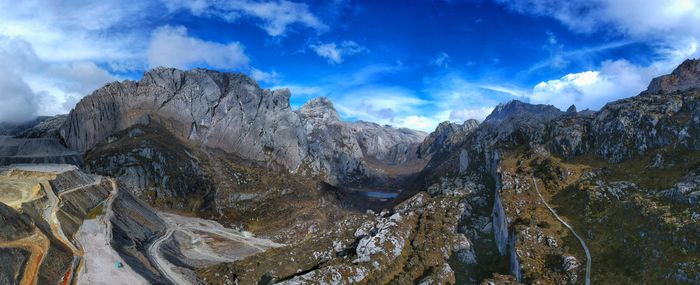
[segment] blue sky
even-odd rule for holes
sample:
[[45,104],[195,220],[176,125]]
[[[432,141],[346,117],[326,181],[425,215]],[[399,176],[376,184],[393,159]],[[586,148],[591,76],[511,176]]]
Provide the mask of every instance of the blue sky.
[[33,116],[66,113],[78,100],[106,82],[140,78],[144,71],[156,66],[167,66],[185,69],[200,67],[250,74],[265,88],[291,88],[291,105],[297,108],[313,97],[328,96],[345,120],[363,120],[430,131],[441,121],[461,122],[470,118],[483,119],[498,103],[516,99],[528,102],[552,104],[563,109],[574,103],[579,108],[599,109],[608,101],[635,95],[644,89],[652,77],[669,72],[684,59],[700,56],[700,0],[603,0],[581,1],[546,0],[356,1],[217,0],[91,1],[0,1],[0,120],[22,120]]

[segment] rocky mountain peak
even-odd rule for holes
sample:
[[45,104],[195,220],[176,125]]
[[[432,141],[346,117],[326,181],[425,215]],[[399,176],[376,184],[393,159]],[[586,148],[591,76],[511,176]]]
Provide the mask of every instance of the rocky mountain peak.
[[319,97],[313,99],[309,101],[300,108],[299,112],[303,117],[308,118],[322,119],[324,121],[340,121],[339,115],[334,107],[332,102],[326,97]]
[[700,88],[700,59],[687,59],[670,74],[657,77],[652,80],[648,87],[647,92],[652,93],[669,93],[677,91],[682,91],[695,88]]
[[431,154],[443,149],[452,144],[464,138],[468,134],[477,129],[479,125],[479,121],[474,119],[470,119],[461,124],[448,121],[441,122],[436,128],[436,130],[427,136],[421,145],[421,153],[425,155]]
[[513,118],[520,120],[527,118],[528,119],[549,120],[559,116],[563,113],[558,109],[552,105],[536,104],[527,103],[517,100],[512,100],[508,102],[499,104],[484,121],[486,123],[497,124]]

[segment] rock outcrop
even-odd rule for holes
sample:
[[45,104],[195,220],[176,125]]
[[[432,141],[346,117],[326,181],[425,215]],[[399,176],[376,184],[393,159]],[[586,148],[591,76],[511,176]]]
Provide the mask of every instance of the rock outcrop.
[[652,93],[671,93],[677,91],[682,91],[695,88],[699,88],[700,84],[700,59],[687,59],[670,74],[661,76],[653,79],[648,87],[647,92]]
[[67,115],[58,115],[53,117],[44,117],[41,122],[37,124],[18,133],[16,137],[25,138],[51,138],[60,139],[60,129],[66,121]]

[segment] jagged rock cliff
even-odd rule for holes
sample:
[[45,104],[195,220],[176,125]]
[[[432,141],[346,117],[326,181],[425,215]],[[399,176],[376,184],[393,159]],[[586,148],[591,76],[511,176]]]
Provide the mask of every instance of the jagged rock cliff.
[[298,111],[293,111],[289,106],[290,90],[263,90],[254,81],[243,74],[225,73],[201,69],[186,71],[164,68],[157,68],[146,73],[140,81],[114,82],[99,89],[79,102],[69,115],[60,131],[62,137],[69,148],[82,152],[90,149],[113,134],[135,124],[149,115],[156,115],[164,119],[174,133],[207,148],[220,149],[248,161],[278,169],[284,169],[293,173],[305,170],[304,166],[308,166],[313,173],[324,174],[330,184],[348,183],[360,173],[371,172],[365,159],[371,159],[382,164],[393,164],[409,160],[415,156],[412,147],[422,141],[425,133],[379,126],[362,122],[356,123],[341,122],[335,110],[327,99],[319,99],[311,102]]

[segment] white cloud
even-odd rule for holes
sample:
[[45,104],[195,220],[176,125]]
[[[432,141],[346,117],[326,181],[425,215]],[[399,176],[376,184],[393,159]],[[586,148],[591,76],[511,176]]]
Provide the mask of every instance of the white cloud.
[[602,30],[612,29],[616,32],[636,38],[664,38],[670,36],[681,36],[686,35],[697,36],[700,32],[700,2],[696,0],[648,0],[644,1],[632,0],[514,0],[495,0],[506,5],[514,11],[552,17],[560,21],[573,30],[586,33],[594,32]]
[[148,62],[150,67],[163,66],[181,68],[185,68],[205,64],[215,68],[224,69],[231,69],[248,66],[249,59],[245,53],[242,45],[237,42],[233,42],[226,44],[222,44],[214,42],[206,41],[188,36],[186,28],[182,26],[173,27],[169,26],[164,26],[154,30],[150,42],[147,53],[148,55]]
[[522,100],[529,96],[529,91],[521,90],[518,88],[507,85],[500,85],[495,82],[489,83],[485,83],[465,79],[463,74],[456,73],[449,74],[427,79],[425,83],[429,88],[424,91],[433,103],[435,110],[441,116],[436,116],[440,121],[444,121],[448,120],[457,123],[462,123],[467,120],[472,119],[482,121],[490,114],[494,107],[500,103],[514,99],[518,99]]
[[167,7],[172,11],[180,9],[187,9],[193,14],[199,16],[208,16],[220,18],[232,22],[236,21],[242,17],[249,17],[258,20],[261,27],[271,36],[283,36],[290,26],[297,24],[302,25],[320,32],[326,31],[328,28],[322,21],[311,12],[307,4],[303,3],[297,3],[284,0],[268,1],[235,0],[231,1],[201,0],[195,1],[175,0],[163,0]]
[[315,51],[318,56],[322,57],[327,59],[330,64],[338,64],[344,62],[344,57],[368,51],[366,48],[359,45],[353,41],[343,41],[338,46],[335,42],[314,44],[309,45],[310,48]]
[[436,127],[440,122],[445,121],[440,118],[436,117],[430,117],[419,115],[412,115],[397,119],[396,127],[402,128],[406,128],[425,131],[426,132],[430,132],[434,131]]
[[662,74],[668,74],[682,60],[697,54],[699,45],[694,41],[687,44],[687,50],[677,50],[671,49],[664,51],[664,59],[653,62],[647,66],[641,66],[633,64],[625,60],[605,61],[601,64],[600,69],[568,74],[559,79],[549,80],[538,84],[532,89],[531,99],[533,103],[540,103],[551,104],[561,109],[565,109],[572,104],[576,105],[578,109],[588,108],[598,110],[608,102],[636,95],[645,90],[652,78]]
[[444,52],[439,53],[434,59],[429,62],[432,64],[440,67],[447,68],[448,68],[451,60],[450,56],[446,53]]
[[653,48],[656,54],[654,61],[647,65],[635,65],[624,59],[615,59],[603,61],[597,69],[568,74],[560,78],[539,83],[532,89],[532,101],[538,103],[549,103],[563,109],[574,103],[580,108],[600,109],[607,101],[633,96],[644,90],[653,77],[668,73],[685,59],[700,56],[698,45],[700,39],[700,0],[650,0],[646,1],[624,0],[595,0],[591,1],[577,0],[570,1],[560,0],[496,0],[513,10],[522,13],[551,17],[558,20],[575,32],[586,33],[604,33],[622,37],[625,40],[587,49],[556,53],[551,59],[534,65],[530,71],[562,62],[579,55],[622,46],[635,42],[643,42]]
[[281,75],[279,74],[274,70],[270,71],[271,72],[266,72],[253,67],[250,72],[250,76],[259,82],[272,83],[277,83],[280,81]]
[[146,46],[137,39],[139,29],[114,29],[118,26],[124,28],[138,23],[147,16],[144,12],[152,6],[152,2],[144,1],[137,1],[126,3],[116,0],[94,1],[41,1],[37,0],[17,1],[0,0],[0,35],[11,37],[20,38],[30,43],[37,55],[41,58],[48,61],[71,61],[98,60],[102,62],[133,61],[138,50]]
[[[52,62],[41,59],[34,51],[31,44],[23,40],[4,37],[0,36],[0,66],[4,67],[0,74],[7,79],[16,83],[11,84],[7,82],[0,85],[0,94],[4,96],[2,106],[10,109],[4,110],[0,120],[17,119],[25,120],[37,114],[44,115],[51,115],[68,112],[78,100],[93,90],[116,78],[92,62],[81,61],[67,62]],[[32,106],[33,110],[27,111],[28,106]]]
[[[322,33],[328,27],[314,15],[307,4],[281,0],[259,1],[248,0],[230,1],[174,1],[164,0],[150,1],[114,0],[92,1],[54,1],[32,0],[16,1],[0,0],[0,64],[12,72],[19,85],[27,87],[32,92],[12,92],[12,94],[32,94],[32,101],[18,98],[16,102],[28,102],[34,104],[38,115],[52,115],[69,111],[79,99],[105,83],[116,80],[115,72],[132,73],[150,67],[161,65],[183,68],[204,65],[219,69],[236,69],[247,70],[257,79],[263,82],[278,83],[280,76],[276,71],[264,71],[248,67],[249,61],[242,45],[237,42],[218,43],[201,39],[187,34],[186,28],[166,26],[153,30],[151,26],[167,22],[174,13],[187,11],[198,16],[211,17],[230,22],[244,20],[255,23],[272,36],[281,36],[294,28],[308,28]],[[7,91],[15,87],[5,84],[0,92]],[[9,102],[6,97],[11,93],[5,92],[3,102]],[[152,13],[164,9],[166,13]]]
[[[0,120],[15,119],[25,120],[34,115],[51,115],[68,112],[80,98],[104,84],[117,79],[102,66],[136,66],[139,59],[138,50],[145,48],[145,41],[137,40],[137,30],[123,28],[137,23],[146,16],[138,12],[146,10],[151,3],[147,2],[137,2],[125,4],[121,1],[112,0],[98,1],[71,1],[65,2],[28,0],[24,1],[10,1],[0,0],[0,65],[7,67],[1,74],[5,77],[12,75],[15,87],[5,84],[0,87],[0,92],[6,97],[1,105],[10,110],[3,110]],[[17,92],[16,86],[23,86],[24,92]],[[31,105],[33,109],[30,113],[24,108]],[[16,96],[11,101],[6,96]],[[18,114],[11,111],[23,110]]]
[[561,78],[539,83],[533,89],[531,99],[533,103],[543,103],[553,105],[561,109],[565,109],[573,103],[580,109],[588,108],[596,110],[600,109],[605,103],[619,99],[633,96],[644,90],[653,76],[660,72],[653,66],[644,68],[632,64],[624,60],[604,61],[600,71],[587,71],[568,74]]
[[383,86],[367,86],[358,89],[338,94],[332,98],[335,107],[343,118],[354,120],[361,120],[373,122],[380,124],[428,131],[432,131],[439,122],[448,118],[438,119],[434,117],[418,114],[426,114],[425,110],[430,106],[432,102],[422,99],[417,95],[408,90],[399,87]]

